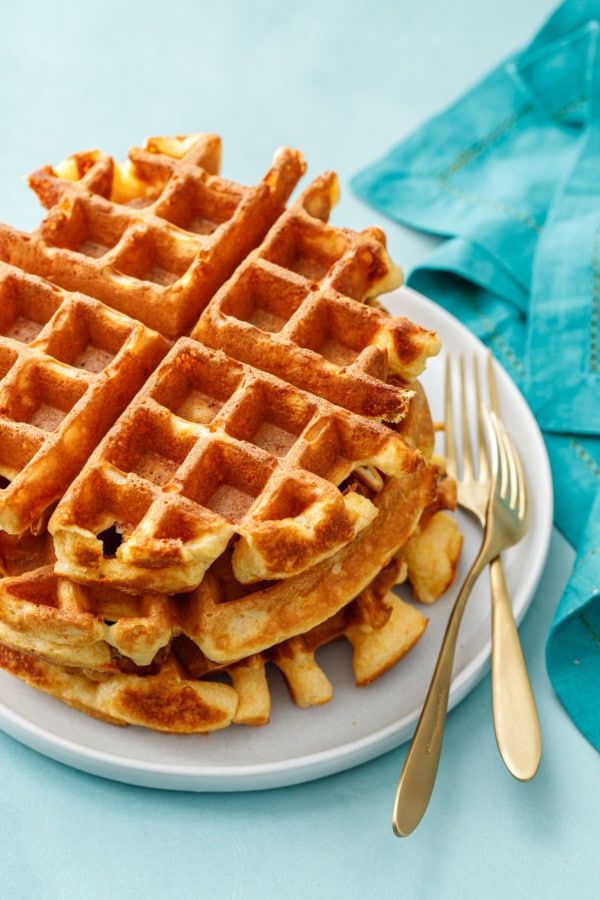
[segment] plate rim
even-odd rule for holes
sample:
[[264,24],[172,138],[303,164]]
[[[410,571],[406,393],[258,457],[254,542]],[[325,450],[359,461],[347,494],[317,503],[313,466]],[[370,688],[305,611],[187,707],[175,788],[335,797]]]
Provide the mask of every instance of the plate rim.
[[[116,753],[85,746],[72,739],[48,730],[8,707],[0,700],[0,729],[23,744],[50,758],[85,772],[118,781],[161,789],[218,792],[274,788],[309,781],[351,768],[385,753],[407,741],[413,733],[420,711],[419,706],[392,723],[363,736],[337,746],[282,760],[239,765],[209,766],[151,762],[122,756]],[[541,545],[533,566],[527,571],[528,581],[522,605],[516,612],[517,625],[521,622],[531,603],[543,571],[551,539],[553,519],[553,489],[550,465],[542,433],[524,396],[506,369],[494,360],[520,399],[534,436],[541,465],[538,481],[542,502],[539,509]],[[477,684],[489,670],[491,651],[490,637],[475,655],[453,678],[449,694],[448,711],[452,710]],[[441,306],[414,289],[403,285],[388,295],[394,297],[408,296],[454,328],[458,327],[479,345],[480,352],[489,352],[481,340],[458,319]]]

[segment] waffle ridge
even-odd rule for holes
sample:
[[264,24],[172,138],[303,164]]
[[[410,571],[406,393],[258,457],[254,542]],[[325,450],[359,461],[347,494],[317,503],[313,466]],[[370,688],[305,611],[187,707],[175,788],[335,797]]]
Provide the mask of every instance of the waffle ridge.
[[256,187],[245,187],[219,177],[221,144],[217,135],[151,137],[122,163],[98,151],[79,153],[32,173],[28,181],[49,213],[31,235],[0,224],[0,667],[63,701],[111,724],[132,724],[174,733],[209,732],[232,724],[261,725],[269,721],[271,698],[266,672],[273,664],[283,674],[293,701],[302,707],[328,702],[334,689],[314,656],[318,648],[341,638],[351,644],[356,685],[368,684],[396,663],[422,636],[428,619],[390,591],[408,577],[418,600],[434,601],[453,578],[462,540],[455,522],[442,511],[456,507],[453,484],[433,456],[433,425],[418,375],[440,346],[436,334],[388,313],[376,298],[402,282],[378,227],[356,232],[328,222],[339,193],[336,175],[328,171],[313,181],[286,210],[287,199],[306,168],[301,153],[285,148],[276,153],[271,169]]
[[[52,569],[44,566],[52,552],[50,542],[29,537],[27,542],[1,541],[2,559],[11,571],[26,570],[19,575],[6,578],[0,589],[0,666],[60,699],[115,724],[135,724],[159,730],[179,732],[211,731],[231,724],[262,725],[269,721],[271,698],[266,673],[267,664],[273,664],[284,674],[293,702],[302,707],[327,703],[333,696],[333,687],[314,657],[316,649],[342,637],[352,645],[354,674],[358,687],[371,683],[399,661],[423,635],[428,619],[389,591],[406,577],[406,569],[394,557],[360,594],[335,614],[304,633],[286,639],[234,663],[220,663],[209,660],[183,630],[176,630],[171,645],[160,650],[149,665],[139,665],[102,645],[102,640],[77,643],[77,631],[105,616],[112,615],[110,598],[105,596],[97,603],[92,589],[73,585],[52,575]],[[227,676],[228,684],[216,688],[207,680],[217,672]],[[124,604],[116,600],[122,615]],[[53,588],[47,583],[54,576]],[[41,615],[35,623],[36,609]]]
[[55,168],[47,166],[30,175],[29,183],[50,211],[38,229],[29,235],[5,225],[0,226],[0,258],[46,277],[65,288],[90,294],[173,339],[187,332],[213,294],[263,236],[283,210],[288,197],[306,167],[301,154],[286,147],[276,152],[271,169],[256,187],[245,187],[217,176],[221,143],[215,135],[195,135],[187,137],[149,139],[144,148],[133,148],[126,164],[118,164],[110,157],[97,151],[76,154]]
[[6,483],[0,494],[0,528],[16,534],[31,526],[42,528],[44,513],[63,493],[98,442],[167,351],[169,345],[160,335],[89,297],[65,291],[5,263],[0,263],[0,474]]
[[229,355],[263,369],[363,415],[397,423],[406,413],[409,397],[408,391],[404,396],[387,383],[388,375],[411,381],[421,372],[428,357],[440,351],[437,336],[402,317],[395,317],[368,302],[379,293],[399,286],[403,274],[389,259],[383,232],[373,227],[359,233],[327,224],[338,195],[337,176],[329,171],[313,181],[272,227],[261,245],[251,253],[211,300],[191,334],[209,346],[226,348]]
[[[127,671],[104,675],[83,669],[74,669],[50,662],[42,656],[0,644],[0,666],[30,684],[93,716],[118,725],[134,725],[175,733],[205,733],[224,728],[232,724],[258,726],[268,723],[271,709],[271,696],[266,673],[266,665],[271,662],[283,673],[292,699],[300,708],[327,703],[333,696],[333,687],[313,656],[317,648],[340,638],[346,639],[352,645],[355,680],[358,686],[369,684],[398,662],[422,636],[428,621],[422,614],[391,593],[381,597],[366,591],[338,615],[306,635],[281,644],[268,653],[255,655],[233,665],[215,668],[186,644],[169,652],[160,665],[145,672]],[[216,683],[204,678],[222,672],[229,683]]]
[[[142,594],[134,595],[115,587],[75,583],[54,572],[54,545],[48,535],[15,537],[0,534],[0,562],[5,576],[0,582],[0,643],[38,654],[58,664],[101,670],[115,669],[115,660],[126,659],[138,667],[150,667],[179,635],[189,640],[213,667],[253,656],[320,625],[338,614],[355,597],[374,584],[381,586],[380,571],[390,571],[394,559],[417,586],[420,574],[436,568],[436,558],[443,572],[455,567],[460,549],[460,537],[455,521],[441,511],[456,507],[453,485],[446,477],[438,478],[434,497],[418,521],[397,502],[412,489],[409,499],[418,505],[423,503],[422,485],[390,483],[375,500],[381,512],[373,524],[352,544],[308,572],[285,581],[256,585],[240,585],[232,571],[230,550],[213,565],[198,589],[186,595]],[[414,561],[413,570],[405,564],[406,550],[428,533],[441,514],[459,541],[453,546],[430,539],[426,560],[422,555]],[[447,587],[447,580],[438,581],[437,596]]]
[[[167,593],[194,589],[234,537],[233,568],[239,581],[246,583],[291,577],[315,565],[349,543],[378,515],[376,505],[353,489],[342,493],[338,487],[356,468],[374,467],[387,477],[424,479],[427,465],[421,454],[391,429],[300,390],[262,371],[236,361],[189,338],[181,338],[95,452],[52,516],[49,527],[56,543],[57,572],[80,581],[105,582],[135,590],[152,590]],[[104,554],[100,534],[115,526],[122,539],[115,553]]]

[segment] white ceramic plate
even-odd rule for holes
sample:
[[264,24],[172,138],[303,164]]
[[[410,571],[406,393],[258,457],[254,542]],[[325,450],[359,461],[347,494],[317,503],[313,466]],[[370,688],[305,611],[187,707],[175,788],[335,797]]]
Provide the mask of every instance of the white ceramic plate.
[[[176,790],[211,791],[250,790],[282,786],[315,779],[360,764],[405,742],[414,731],[456,588],[426,612],[431,622],[419,644],[393,670],[369,687],[357,690],[352,680],[350,648],[344,642],[321,649],[318,659],[334,685],[335,699],[323,707],[301,710],[292,705],[279,672],[270,673],[273,701],[271,724],[262,728],[233,727],[207,736],[170,736],[132,727],[121,729],[92,719],[0,672],[0,727],[16,739],[47,756],[90,773],[133,784]],[[552,527],[552,483],[543,440],[526,402],[507,374],[497,366],[497,377],[502,411],[522,455],[530,489],[531,527],[525,539],[505,555],[506,575],[517,621],[521,620],[530,603],[543,568]],[[490,607],[487,578],[482,576],[469,603],[459,637],[449,706],[455,706],[476,684],[488,668],[490,653]],[[454,353],[485,355],[485,347],[455,319],[429,300],[404,287],[384,298],[392,313],[402,314],[439,333],[444,345]],[[423,379],[435,419],[442,419],[443,360],[441,356],[432,361]],[[456,583],[460,583],[479,546],[480,532],[466,516],[460,516],[466,540]]]

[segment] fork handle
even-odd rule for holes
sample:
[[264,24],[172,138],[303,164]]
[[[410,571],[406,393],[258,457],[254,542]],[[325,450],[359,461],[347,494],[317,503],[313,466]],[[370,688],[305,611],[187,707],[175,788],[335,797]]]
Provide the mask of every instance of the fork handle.
[[494,729],[499,750],[506,767],[515,778],[524,781],[529,780],[535,775],[541,758],[542,742],[540,724],[535,701],[529,679],[507,588],[501,559],[498,555],[490,564],[491,593],[492,597],[492,698]]
[[397,837],[407,836],[417,827],[427,808],[433,789],[440,759],[457,638],[465,607],[473,587],[489,559],[483,546],[469,572],[457,597],[450,615],[426,698],[402,771],[397,787],[392,818],[392,827]]

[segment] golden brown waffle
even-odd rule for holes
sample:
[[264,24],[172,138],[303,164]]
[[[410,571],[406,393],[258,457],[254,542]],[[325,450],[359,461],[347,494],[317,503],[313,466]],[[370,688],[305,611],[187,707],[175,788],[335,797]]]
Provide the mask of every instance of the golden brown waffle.
[[105,676],[53,664],[34,654],[0,645],[0,667],[26,682],[91,715],[114,724],[131,724],[173,733],[210,732],[232,724],[261,725],[269,721],[271,699],[265,669],[266,662],[273,662],[283,673],[294,702],[303,707],[325,703],[333,696],[332,686],[314,658],[316,648],[340,637],[346,638],[354,649],[353,664],[357,686],[366,685],[385,672],[410,650],[423,633],[428,621],[416,610],[389,592],[383,598],[367,593],[320,628],[275,649],[269,655],[253,657],[222,670],[229,678],[230,684],[204,680],[203,676],[215,671],[184,644],[148,673],[118,673]]
[[249,255],[209,304],[191,335],[210,346],[226,348],[229,355],[270,372],[303,389],[309,390],[353,411],[390,422],[400,421],[407,410],[386,380],[392,374],[410,381],[422,371],[428,358],[440,350],[437,336],[402,317],[394,317],[364,301],[401,283],[401,273],[387,255],[384,233],[374,227],[359,233],[326,224],[339,190],[335,173],[327,173],[316,179],[276,222],[260,247]]
[[423,634],[428,621],[421,613],[390,592],[392,587],[406,578],[406,566],[394,558],[358,597],[330,618],[306,632],[275,645],[262,653],[253,655],[233,665],[218,667],[204,656],[195,643],[185,636],[176,638],[172,646],[172,651],[190,677],[201,678],[221,670],[227,673],[238,693],[239,702],[234,721],[239,724],[263,725],[269,720],[270,696],[264,666],[270,662],[283,673],[293,700],[298,706],[305,707],[326,703],[333,697],[333,687],[315,658],[316,649],[344,637],[353,648],[353,670],[357,686],[365,686],[386,672],[406,654]]
[[306,166],[300,153],[286,148],[277,152],[270,170],[256,187],[245,187],[217,176],[220,146],[218,138],[210,134],[185,137],[148,139],[145,148],[131,150],[129,163],[120,165],[98,151],[73,155],[57,168],[46,167],[30,176],[30,183],[50,212],[38,230],[29,235],[2,224],[0,228],[0,258],[43,276],[68,289],[84,291],[173,339],[187,332],[213,294],[264,235],[285,207],[286,201]]
[[428,466],[426,479],[416,472],[390,479],[373,501],[379,512],[374,522],[353,541],[336,554],[293,579],[270,584],[248,593],[230,581],[225,558],[210,569],[194,594],[184,600],[182,611],[186,633],[209,659],[224,663],[249,656],[317,626],[334,615],[367,587],[412,535],[418,523],[421,511],[431,500],[435,492],[435,471]]
[[462,546],[462,536],[454,520],[439,510],[420,528],[400,551],[400,558],[406,565],[408,577],[412,585],[415,596],[420,602],[431,603],[438,599],[454,581],[456,567]]
[[[182,337],[90,459],[82,473],[56,509],[49,526],[55,540],[58,573],[83,582],[112,584],[138,591],[176,592],[194,589],[234,536],[233,568],[238,581],[245,583],[290,577],[306,571],[350,543],[377,515],[377,507],[355,490],[341,491],[337,488],[357,468],[371,467],[406,486],[406,496],[392,487],[410,522],[416,522],[429,497],[432,480],[423,457],[389,428],[341,408],[188,339]],[[102,537],[111,529],[118,533],[119,547],[107,549]],[[393,388],[404,402],[407,391]]]
[[[115,724],[129,723],[174,732],[209,731],[232,723],[259,725],[268,721],[271,700],[264,665],[271,661],[283,672],[295,703],[305,706],[328,701],[333,688],[313,657],[316,648],[343,635],[354,649],[353,665],[357,684],[367,684],[397,662],[419,638],[427,622],[422,615],[389,593],[389,588],[406,577],[405,553],[415,537],[394,554],[390,551],[404,535],[396,504],[388,491],[389,509],[370,526],[370,540],[355,541],[351,569],[347,551],[340,552],[323,570],[312,592],[304,576],[251,592],[236,581],[224,555],[210,571],[211,589],[218,588],[222,608],[235,618],[262,618],[262,642],[244,646],[253,654],[232,665],[208,659],[199,647],[207,648],[205,637],[214,643],[223,625],[232,626],[220,609],[212,627],[210,611],[199,591],[187,597],[137,596],[103,587],[77,585],[54,574],[52,540],[47,536],[1,537],[0,556],[6,577],[0,581],[0,642],[13,648],[0,647],[0,665],[17,676],[68,703]],[[416,554],[411,563],[415,589],[428,572],[454,570],[460,546],[429,538],[427,556]],[[417,529],[419,539],[425,539],[441,515],[439,509],[454,505],[453,483],[443,478]],[[427,440],[425,408],[419,403],[411,434],[416,440]],[[233,686],[197,681],[219,669],[226,673]],[[270,639],[265,642],[265,613],[273,617]],[[348,605],[347,600],[357,585],[364,585],[358,599]],[[298,590],[305,589],[299,605],[290,606]],[[340,605],[340,583],[345,587],[346,601]],[[371,583],[365,587],[364,570],[371,571]],[[448,528],[458,534],[455,521],[448,518]],[[319,623],[306,633],[293,636],[312,623]],[[448,585],[438,581],[440,591]]]
[[236,691],[228,685],[204,681],[194,681],[183,677],[175,660],[170,660],[157,675],[144,678],[134,675],[117,674],[104,681],[91,680],[79,670],[72,670],[47,662],[33,654],[14,650],[0,644],[0,667],[29,684],[94,717],[115,725],[133,724],[161,731],[180,733],[209,732],[231,725],[238,703]]
[[40,517],[63,493],[99,441],[169,348],[164,338],[135,321],[82,294],[69,293],[41,279],[0,262],[0,473],[3,489],[0,493],[0,528],[16,535],[30,526],[40,527]]
[[[17,540],[3,537],[2,557],[13,576],[0,581],[0,666],[30,684],[94,716],[115,724],[134,724],[163,731],[184,733],[211,731],[231,724],[262,725],[269,721],[271,701],[265,666],[272,662],[282,671],[295,704],[304,707],[327,702],[333,695],[332,686],[315,659],[316,649],[343,636],[353,647],[353,668],[357,686],[367,685],[397,663],[422,635],[428,620],[389,591],[394,584],[405,580],[404,547],[356,598],[330,618],[306,632],[230,665],[213,663],[184,631],[184,619],[176,624],[181,605],[176,597],[169,611],[163,598],[153,598],[164,605],[146,618],[138,616],[129,595],[72,585],[54,576],[51,569],[37,569],[51,554],[51,541],[31,536]],[[155,630],[161,618],[171,629],[172,649],[162,648],[144,668],[110,649],[108,642],[115,639],[119,626],[126,625],[120,636]],[[430,539],[428,556],[412,561],[425,567],[417,575],[453,568],[457,559],[448,557],[448,543]],[[432,524],[445,514],[435,509],[453,501],[452,483],[444,479],[420,529],[420,536],[431,534]],[[220,671],[231,684],[215,684],[204,679]],[[107,616],[125,617],[113,623]]]
[[[461,544],[455,523],[438,510],[454,503],[438,467],[427,462],[434,438],[426,400],[414,378],[440,346],[435,335],[386,312],[373,297],[399,283],[401,274],[388,257],[382,231],[335,229],[327,222],[338,188],[331,172],[316,180],[286,213],[284,204],[305,166],[299,153],[281,150],[261,185],[247,189],[217,177],[221,143],[213,135],[152,139],[121,165],[97,152],[79,154],[33,174],[29,182],[51,212],[32,236],[0,225],[0,258],[89,294],[156,327],[166,338],[180,337],[196,320],[195,339],[182,338],[96,450],[52,516],[50,534],[44,532],[48,508],[61,494],[110,423],[165,352],[166,342],[96,300],[65,292],[19,270],[11,278],[0,319],[0,397],[0,459],[12,461],[0,516],[16,508],[9,495],[20,477],[13,463],[35,427],[53,435],[25,458],[21,491],[21,537],[0,534],[0,665],[42,690],[107,721],[177,732],[211,731],[234,722],[258,725],[268,720],[271,699],[264,667],[273,663],[284,673],[294,701],[303,706],[330,700],[333,689],[315,660],[315,649],[342,636],[353,645],[356,682],[365,685],[395,663],[421,636],[427,620],[388,591],[409,572],[416,595],[430,601],[452,578]],[[142,373],[138,357],[153,342],[156,358]],[[40,489],[32,501],[31,473]],[[97,415],[81,404],[93,398]]]
[[[455,521],[438,510],[455,505],[450,483],[445,479],[439,482],[436,498],[423,515],[416,534],[394,555],[395,529],[403,523],[394,517],[393,509],[373,523],[370,541],[359,543],[351,572],[344,557],[339,553],[315,580],[299,577],[258,589],[238,584],[232,572],[229,555],[223,556],[207,575],[207,588],[185,597],[148,594],[136,596],[103,586],[79,585],[55,574],[53,542],[48,535],[13,537],[0,533],[0,562],[4,577],[0,581],[0,643],[42,656],[47,661],[67,666],[109,671],[129,662],[142,667],[153,665],[173,639],[183,636],[196,646],[206,662],[213,647],[221,645],[220,664],[259,652],[330,619],[360,591],[375,585],[380,595],[409,574],[418,599],[431,600],[435,587],[431,573],[442,573],[437,582],[438,597],[448,585],[446,572],[454,571],[460,549],[460,536]],[[235,642],[234,617],[260,620],[261,628],[244,643]],[[414,540],[428,541],[428,554],[414,554],[409,572],[405,558]],[[440,541],[437,523],[442,515],[448,520]],[[225,645],[218,644],[219,633],[224,627],[229,631]],[[422,580],[427,578],[427,594],[423,599],[419,593]],[[381,545],[384,552],[369,556],[372,544]],[[395,558],[402,569],[401,578],[394,567],[388,560]],[[393,569],[394,577],[382,584]],[[387,577],[377,573],[385,566]],[[219,605],[215,612],[217,593]]]

